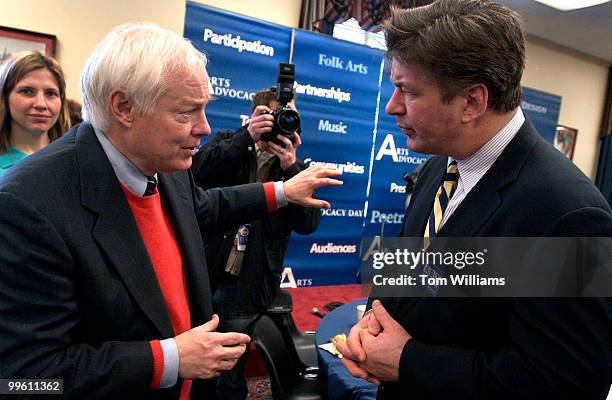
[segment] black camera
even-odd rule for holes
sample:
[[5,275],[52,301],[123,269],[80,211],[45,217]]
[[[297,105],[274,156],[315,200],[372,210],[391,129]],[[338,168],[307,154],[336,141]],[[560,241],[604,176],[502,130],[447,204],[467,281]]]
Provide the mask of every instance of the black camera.
[[300,118],[298,112],[286,106],[293,98],[293,88],[295,77],[295,66],[291,64],[280,63],[278,70],[278,80],[276,88],[276,99],[280,105],[270,113],[274,118],[274,123],[272,131],[261,134],[260,140],[267,141],[271,141],[280,145],[284,145],[277,137],[279,134],[288,138],[293,143],[295,143],[295,133],[300,131]]

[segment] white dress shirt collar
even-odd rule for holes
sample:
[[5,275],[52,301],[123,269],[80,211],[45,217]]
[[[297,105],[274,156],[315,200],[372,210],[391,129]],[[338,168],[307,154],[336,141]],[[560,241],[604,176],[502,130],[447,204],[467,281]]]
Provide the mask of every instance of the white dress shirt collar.
[[[94,132],[111,164],[114,171],[118,179],[133,193],[140,196],[144,195],[147,185],[147,177],[126,157],[114,146],[102,132],[94,128]],[[157,173],[153,176],[157,179]]]

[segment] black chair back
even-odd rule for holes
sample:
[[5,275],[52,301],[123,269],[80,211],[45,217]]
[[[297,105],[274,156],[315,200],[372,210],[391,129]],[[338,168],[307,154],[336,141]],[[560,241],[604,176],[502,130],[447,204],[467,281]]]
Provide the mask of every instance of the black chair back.
[[318,358],[316,348],[314,331],[310,332],[303,332],[298,329],[292,316],[292,298],[290,293],[284,290],[279,290],[275,297],[274,303],[265,311],[278,326],[286,342],[291,346],[290,340],[295,348],[300,361],[307,366],[312,367],[318,367]]
[[253,340],[262,353],[270,376],[272,392],[274,400],[313,400],[326,398],[326,387],[319,376],[317,368],[307,367],[301,362],[294,346],[286,341],[276,323],[267,315],[262,315],[255,323],[252,333]]

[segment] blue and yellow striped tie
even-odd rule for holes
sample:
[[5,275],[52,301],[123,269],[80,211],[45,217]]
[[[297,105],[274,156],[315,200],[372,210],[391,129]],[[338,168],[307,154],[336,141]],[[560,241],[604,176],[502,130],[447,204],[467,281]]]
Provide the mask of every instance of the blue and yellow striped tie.
[[429,238],[436,236],[443,218],[444,212],[445,212],[449,202],[456,189],[458,182],[459,174],[456,161],[452,161],[448,166],[444,181],[440,186],[436,194],[433,207],[428,220],[424,235],[425,239],[425,247],[429,247]]

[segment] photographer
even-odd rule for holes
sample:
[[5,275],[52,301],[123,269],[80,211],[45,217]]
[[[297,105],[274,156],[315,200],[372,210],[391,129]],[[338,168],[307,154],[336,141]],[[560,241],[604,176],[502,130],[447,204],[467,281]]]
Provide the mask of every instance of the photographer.
[[[292,231],[302,234],[313,233],[319,225],[320,210],[290,206],[269,214],[263,219],[208,237],[206,249],[206,255],[213,291],[213,308],[220,317],[219,331],[249,332],[251,323],[271,305],[279,289],[281,271],[289,237]],[[295,144],[287,136],[279,135],[275,137],[283,146],[271,141],[260,140],[262,134],[274,132],[274,117],[270,113],[278,108],[277,93],[275,87],[258,92],[253,98],[251,118],[247,124],[235,132],[221,131],[195,155],[192,170],[196,183],[204,188],[289,179],[307,167],[296,156],[296,149],[301,143],[299,133],[293,133]],[[248,393],[244,374],[248,353],[248,349],[232,370],[224,373],[218,381],[217,399],[244,399]],[[296,109],[290,101],[287,106]]]
[[[284,142],[282,146],[272,141],[259,140],[264,133],[271,134],[274,126],[274,116],[270,113],[278,108],[277,93],[275,86],[259,91],[252,99],[252,114],[247,123],[235,132],[229,131],[220,131],[206,144],[199,151],[194,157],[191,169],[198,184],[204,188],[220,187],[234,184],[248,183],[250,174],[247,174],[247,181],[235,173],[238,164],[247,163],[248,154],[256,155],[255,142],[265,157],[270,158],[270,154],[279,159],[281,169],[287,172],[283,175],[289,177],[304,169],[293,170],[300,165],[296,163],[296,149],[302,143],[298,133],[294,133],[295,143],[282,136],[274,139]],[[295,111],[295,105],[293,100],[286,105]]]

